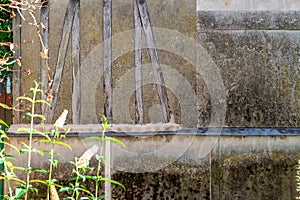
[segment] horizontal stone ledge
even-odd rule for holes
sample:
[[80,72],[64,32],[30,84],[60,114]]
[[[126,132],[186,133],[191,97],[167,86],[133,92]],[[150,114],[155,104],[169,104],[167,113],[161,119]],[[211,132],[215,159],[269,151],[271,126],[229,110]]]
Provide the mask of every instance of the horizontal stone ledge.
[[[217,132],[212,131],[210,136],[208,131],[204,128],[190,133],[184,129],[167,133],[165,132],[154,134],[150,137],[141,133],[111,133],[112,136],[122,141],[127,146],[124,149],[120,144],[112,143],[110,153],[105,157],[110,156],[112,163],[111,167],[113,171],[123,171],[139,173],[153,171],[163,168],[174,162],[191,165],[202,165],[208,156],[215,156],[220,155],[224,156],[264,153],[272,154],[273,152],[287,154],[297,154],[300,150],[300,128],[220,128],[221,135]],[[71,133],[74,137],[67,137],[62,141],[72,146],[72,151],[65,147],[58,145],[55,151],[63,156],[56,157],[60,163],[65,164],[74,160],[74,157],[79,157],[94,145],[98,145],[98,141],[85,140],[84,138],[99,133],[89,133],[85,132],[80,135],[80,133]],[[28,143],[28,138],[28,134],[17,134],[9,132],[10,136],[9,142],[16,147],[21,148],[23,143]],[[21,166],[25,164],[27,159],[26,155],[20,155],[8,145],[5,149],[7,154],[17,156],[16,165]],[[33,142],[34,148],[42,150],[47,150],[51,147],[49,143],[45,143]],[[33,160],[38,164],[43,164],[49,162],[45,157],[42,161],[39,155],[34,154]],[[40,138],[34,138],[35,141]],[[27,137],[18,137],[20,136],[27,136]]]
[[204,29],[235,30],[300,30],[300,22],[299,18],[300,16],[300,12],[298,11],[282,12],[284,11],[199,11],[197,19],[197,26],[198,30]]
[[[152,124],[147,124],[147,130],[141,132],[140,125],[129,125],[131,124],[122,125],[118,124],[116,129],[112,128],[107,131],[105,135],[112,136],[119,136],[123,137],[130,136],[144,136],[167,135],[183,135],[216,136],[295,136],[300,135],[300,127],[288,128],[283,128],[278,127],[274,128],[260,128],[238,127],[223,127],[201,128],[182,128],[174,130],[163,130],[166,128],[166,124],[161,124],[161,129],[156,131],[154,130],[150,130],[152,126],[157,129],[158,125]],[[85,136],[98,135],[102,133],[101,125],[97,124],[82,124],[78,125],[67,125],[60,131],[64,133],[64,130],[71,129],[67,136]],[[25,124],[21,124],[17,125],[12,125],[6,133],[11,136],[22,137],[27,137],[29,134],[23,131],[19,132],[18,129],[21,128],[29,128],[29,125]],[[54,125],[46,125],[44,130],[39,125],[34,128],[40,131],[46,130],[44,131],[50,132]],[[127,128],[131,127],[132,131],[126,131],[119,128],[123,126]],[[33,135],[38,136],[38,133]]]
[[299,1],[291,0],[284,0],[286,1],[278,0],[227,0],[197,0],[197,10],[241,10],[262,11],[260,10],[269,11],[289,11],[300,10],[300,3]]

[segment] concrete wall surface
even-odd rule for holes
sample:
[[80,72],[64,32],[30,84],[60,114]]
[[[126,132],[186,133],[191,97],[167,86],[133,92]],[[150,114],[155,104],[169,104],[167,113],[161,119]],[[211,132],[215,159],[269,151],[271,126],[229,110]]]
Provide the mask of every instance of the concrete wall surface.
[[[215,0],[211,1],[201,0],[188,2],[181,0],[172,1],[165,0],[160,2],[148,1],[148,8],[154,37],[168,92],[170,108],[176,122],[186,127],[228,126],[233,127],[295,127],[299,126],[299,60],[299,1],[261,1]],[[104,113],[103,73],[102,18],[102,2],[89,0],[81,2],[81,66],[82,70],[81,123],[98,123],[100,119],[99,115]],[[135,119],[134,74],[134,29],[133,6],[132,1],[114,1],[112,11],[113,53],[113,112],[115,123],[134,123]],[[155,84],[145,37],[142,33],[143,63],[143,87],[144,117],[145,123],[153,123],[163,121],[160,103]],[[23,75],[21,93],[26,93],[32,85],[32,79],[39,80],[39,45],[37,40],[33,38],[34,28],[23,25],[22,30],[22,39],[26,41],[34,40],[32,44],[24,45],[21,50],[23,67],[32,71],[29,77]],[[51,1],[49,46],[50,52],[50,65],[53,75],[62,29],[63,17],[67,7],[67,1]],[[70,48],[67,57],[56,112],[57,117],[65,108],[71,111],[72,71],[70,67]],[[72,122],[69,116],[68,123]]]
[[[167,85],[169,96],[170,107],[174,116],[176,121],[180,122],[181,109],[176,96],[182,89],[178,81],[178,76],[186,82],[192,91],[196,91],[196,75],[192,65],[184,58],[177,55],[175,50],[182,47],[183,42],[179,42],[182,36],[186,37],[189,41],[195,41],[196,25],[196,1],[186,4],[185,0],[179,0],[173,1],[165,0],[160,2],[151,1],[147,1],[149,14],[153,31],[159,32],[154,34],[154,38],[158,47],[158,55],[160,63],[166,68],[173,70],[169,73],[177,72],[176,77],[172,75],[165,75],[173,87]],[[102,22],[103,8],[102,1],[89,0],[81,1],[81,42],[80,53],[82,72],[82,94],[81,98],[82,110],[82,119],[81,123],[98,123],[100,120],[99,114],[104,114],[103,73],[103,53]],[[113,87],[116,88],[114,94],[114,115],[115,123],[133,123],[135,114],[134,95],[134,85],[130,84],[134,76],[134,28],[133,1],[129,0],[115,0],[112,5],[113,64]],[[29,41],[34,40],[34,43],[26,45],[21,50],[23,67],[31,71],[30,75],[22,77],[22,81],[21,94],[29,92],[33,80],[39,80],[40,75],[39,62],[39,45],[38,41],[35,37],[35,28],[23,24],[22,33],[22,40]],[[67,7],[67,1],[50,1],[50,8],[49,46],[51,75],[54,74],[58,51],[62,33],[64,17]],[[143,71],[145,79],[143,96],[144,100],[145,123],[158,122],[162,121],[161,109],[159,105],[159,99],[156,88],[154,84],[153,71]],[[70,41],[59,94],[57,107],[55,116],[58,117],[64,109],[68,109],[71,114],[72,80],[72,70],[70,66]],[[143,33],[143,65],[147,68],[152,69],[151,63],[145,40]],[[125,98],[126,104],[118,103],[119,98]],[[187,47],[184,54],[188,55],[191,50]],[[69,114],[68,123],[71,123],[71,117]],[[23,124],[29,120],[23,119]],[[174,41],[178,43],[175,48]],[[36,13],[37,19],[40,13]],[[164,30],[169,31],[166,34]],[[162,45],[168,46],[163,48]]]
[[[300,68],[300,0],[248,0],[163,0],[161,1],[147,1],[151,23],[166,84],[171,110],[176,123],[180,123],[184,127],[255,127],[259,128],[292,127],[300,127],[300,82],[299,78]],[[113,194],[115,199],[271,199],[296,199],[296,167],[299,156],[299,135],[239,135],[237,130],[236,135],[206,135],[186,133],[178,134],[129,135],[125,137],[116,136],[127,145],[126,150],[115,144],[112,149],[112,161],[113,178],[123,183],[128,188],[125,192],[116,186]],[[81,65],[82,69],[81,124],[97,124],[101,121],[99,115],[104,112],[102,44],[102,1],[86,0],[81,2]],[[133,2],[129,0],[113,0],[113,7],[113,103],[114,123],[134,124],[135,109],[134,88],[134,39]],[[162,116],[145,39],[143,34],[143,88],[145,123],[156,123],[162,121]],[[53,74],[62,29],[63,17],[67,7],[67,1],[50,1],[50,66]],[[62,183],[67,176],[73,175],[65,170],[71,167],[69,161],[79,156],[94,143],[83,143],[86,134],[74,134],[65,140],[72,145],[73,151],[69,151],[64,147],[57,148],[63,155],[58,158],[60,165],[55,173]],[[23,46],[21,50],[23,67],[32,71],[31,75],[23,76],[21,93],[26,93],[32,85],[32,80],[39,80],[39,44],[35,38],[32,44]],[[56,112],[56,118],[64,108],[71,111],[72,89],[69,47]],[[22,28],[22,40],[31,41],[35,30],[25,25]],[[10,142],[20,148],[21,141],[27,143],[28,136],[12,135]],[[40,158],[33,157],[34,166],[41,165],[47,168],[47,156]],[[24,155],[12,162],[18,166],[27,162]],[[49,147],[35,142],[37,148],[46,149]],[[18,155],[8,147],[7,154]],[[86,133],[95,128],[87,126]],[[70,116],[66,123],[71,124]],[[29,121],[24,118],[23,122]]]
[[[233,127],[299,127],[299,79],[299,8],[300,10],[299,1],[248,1],[222,0],[209,1],[199,0],[197,3],[197,40],[210,56],[220,71],[223,83],[226,89],[226,114],[225,125]],[[209,113],[203,112],[201,120],[209,117]],[[202,125],[208,122],[203,120]],[[207,96],[205,101],[210,101]],[[204,106],[204,110],[210,107]]]
[[[117,144],[112,144],[110,153],[104,156],[111,159],[110,167],[114,179],[126,185],[126,192],[117,186],[113,186],[113,195],[115,199],[220,199],[293,199],[296,195],[296,167],[299,157],[299,148],[300,136],[288,133],[276,136],[258,135],[247,136],[194,134],[183,130],[176,134],[156,134],[147,136],[142,134],[137,135],[109,133],[126,144],[126,149]],[[95,132],[89,134],[85,131],[75,133],[71,130],[70,135],[63,141],[71,145],[73,150],[69,150],[65,147],[57,146],[56,152],[63,154],[57,157],[59,164],[53,176],[62,184],[72,174],[70,161],[73,161],[75,157],[79,157],[96,142],[83,140],[88,136],[101,135]],[[7,146],[6,153],[17,157],[12,161],[14,165],[26,166],[27,155],[20,155],[13,149]],[[48,155],[42,156],[34,153],[31,166],[48,168]],[[21,142],[28,143],[28,135],[21,133],[10,135],[10,142],[20,148],[22,147]],[[34,148],[48,150],[50,145],[34,142]],[[42,174],[34,173],[32,178],[42,178]],[[91,161],[91,165],[95,166],[96,160],[94,156]],[[34,137],[35,142],[42,137]],[[93,184],[88,186],[93,188]]]

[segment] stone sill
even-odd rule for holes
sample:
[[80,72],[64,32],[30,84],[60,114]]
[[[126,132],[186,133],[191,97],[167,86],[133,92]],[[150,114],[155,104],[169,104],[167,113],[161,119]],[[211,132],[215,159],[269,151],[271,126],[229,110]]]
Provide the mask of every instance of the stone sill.
[[[179,128],[175,130],[167,130],[166,125],[162,124],[158,130],[158,125],[147,125],[147,129],[143,129],[139,128],[143,125],[122,125],[113,125],[111,126],[117,128],[112,128],[106,132],[106,135],[113,136],[119,136],[123,137],[130,136],[140,136],[179,135],[183,135],[188,136],[188,135],[211,136],[296,136],[300,135],[300,127],[290,128],[250,128],[246,127],[244,128],[240,127],[208,128]],[[101,125],[97,124],[83,124],[77,125],[72,124],[68,125],[65,125],[61,132],[70,128],[70,133],[69,131],[68,136],[74,136],[83,135],[85,136],[98,135],[102,133]],[[18,124],[16,125],[11,125],[7,133],[8,135],[12,136],[16,136],[23,137],[28,136],[28,133],[16,131],[20,128],[29,128],[29,124]],[[53,125],[45,125],[45,130],[49,132],[53,129]],[[155,131],[150,130],[153,126],[157,130]],[[42,131],[42,128],[35,127],[37,130]],[[129,129],[133,131],[124,131]],[[123,131],[122,127],[126,127]],[[33,134],[37,137],[39,135]]]
[[[209,129],[204,128],[192,129],[182,129],[171,131],[143,132],[107,132],[106,135],[120,139],[126,146],[125,150],[121,145],[114,143],[111,144],[111,150],[109,154],[112,162],[111,166],[114,171],[124,171],[138,173],[153,171],[161,169],[171,163],[175,162],[192,166],[203,165],[209,156],[216,157],[220,155],[227,157],[234,155],[246,155],[267,154],[280,153],[284,155],[298,155],[300,151],[300,128],[226,128],[219,128]],[[90,124],[86,125],[65,125],[72,130],[63,141],[72,146],[72,152],[62,146],[57,146],[57,152],[64,156],[57,157],[60,163],[67,164],[76,157],[80,157],[85,151],[98,142],[96,141],[85,141],[84,138],[91,136],[101,136],[101,129],[99,124]],[[8,132],[11,144],[21,149],[23,143],[27,144],[29,136],[27,133],[16,133],[16,129],[25,125],[12,125]],[[24,155],[19,156],[15,150],[7,146],[6,149],[7,154],[18,156],[16,164],[22,166],[26,161],[27,157]],[[49,144],[41,143],[34,143],[35,148],[45,150],[50,149]],[[44,164],[48,162],[46,158],[42,162],[37,155],[32,160],[37,160],[39,164]],[[52,125],[47,125],[46,128],[51,130]],[[133,124],[132,127],[137,127]],[[40,135],[33,135],[35,137]]]

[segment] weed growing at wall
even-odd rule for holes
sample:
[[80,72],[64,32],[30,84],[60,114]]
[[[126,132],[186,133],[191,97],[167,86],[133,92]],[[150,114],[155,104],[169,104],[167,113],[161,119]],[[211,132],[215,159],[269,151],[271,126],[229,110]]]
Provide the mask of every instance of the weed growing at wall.
[[[7,186],[8,193],[4,195],[4,199],[29,199],[31,193],[38,193],[40,189],[37,185],[41,184],[47,186],[46,199],[59,199],[59,193],[63,193],[63,196],[67,199],[99,199],[104,198],[103,193],[100,189],[101,182],[107,181],[124,187],[123,185],[115,181],[103,177],[101,173],[105,164],[106,160],[103,154],[103,147],[105,142],[109,141],[118,143],[125,146],[121,141],[105,136],[105,132],[109,125],[109,120],[103,116],[104,122],[102,126],[103,131],[101,137],[91,137],[86,140],[93,140],[97,143],[91,156],[90,148],[80,157],[71,162],[73,166],[72,172],[74,176],[70,178],[66,185],[60,185],[54,175],[54,169],[59,166],[56,150],[58,146],[63,146],[67,148],[71,151],[71,146],[63,141],[69,132],[63,128],[68,112],[65,110],[54,124],[50,132],[45,129],[40,130],[36,129],[34,122],[46,120],[45,116],[37,113],[35,108],[41,104],[46,107],[50,106],[49,102],[51,99],[51,91],[45,95],[41,88],[41,83],[34,82],[34,86],[31,90],[31,96],[21,96],[15,99],[21,103],[19,104],[27,103],[30,110],[26,115],[30,120],[30,124],[29,128],[21,128],[18,131],[27,133],[29,138],[28,143],[21,143],[20,149],[9,142],[10,138],[1,130],[0,143],[4,144],[5,148],[0,150],[0,162],[4,167],[4,171],[0,174],[0,179],[4,181]],[[48,88],[53,82],[50,75],[50,69],[48,63],[49,58],[47,45],[40,32],[48,29],[42,21],[38,21],[35,16],[37,12],[48,6],[48,0],[36,1],[0,0],[0,79],[3,72],[9,73],[13,71],[11,68],[14,63],[17,66],[21,67],[21,57],[16,57],[15,52],[22,46],[27,44],[28,42],[23,41],[17,44],[12,42],[12,34],[11,21],[16,17],[24,23],[34,28],[41,46],[40,57],[44,64],[45,70],[48,80]],[[25,166],[14,166],[14,159],[18,159],[11,155],[7,155],[5,151],[6,146],[15,150],[17,155],[27,156],[27,162]],[[32,165],[32,158],[37,155],[42,157],[47,156],[49,164],[48,168],[36,167]],[[95,174],[89,162],[94,155],[97,157],[97,164]],[[34,147],[36,142],[49,145],[50,149],[38,149]],[[43,175],[44,179],[32,179],[32,173],[37,173]],[[87,181],[94,182],[95,188],[90,188],[86,185]],[[3,104],[0,104],[4,109],[15,109]],[[46,97],[46,95],[49,101],[41,100],[36,97]],[[31,72],[21,68],[17,71],[23,71],[27,74]],[[15,26],[13,30],[19,30],[21,24]],[[4,126],[8,126],[5,122],[0,119],[0,123]],[[34,141],[34,135],[38,135],[38,140]],[[20,178],[19,174],[24,175],[25,179]]]
[[[69,131],[62,128],[66,120],[68,111],[66,109],[56,121],[51,132],[44,131],[40,131],[35,128],[34,121],[37,118],[45,121],[44,115],[36,114],[35,109],[38,104],[50,105],[47,101],[36,99],[37,95],[44,92],[39,88],[40,84],[34,81],[35,85],[31,90],[31,97],[23,96],[17,98],[17,100],[30,103],[31,111],[25,114],[30,117],[30,128],[19,128],[18,131],[27,133],[29,137],[28,143],[22,143],[21,150],[9,142],[9,136],[1,129],[1,143],[15,150],[20,155],[27,154],[27,164],[25,167],[13,165],[15,156],[5,154],[5,148],[0,151],[0,164],[4,164],[4,170],[0,177],[6,184],[8,188],[8,193],[4,195],[4,199],[14,200],[15,199],[29,199],[29,192],[39,193],[39,187],[34,186],[38,183],[43,184],[47,186],[47,199],[60,199],[59,193],[65,193],[64,196],[67,199],[100,199],[104,198],[102,190],[100,193],[100,183],[107,181],[125,188],[121,183],[106,178],[102,176],[102,167],[106,161],[103,152],[104,145],[106,141],[115,142],[120,144],[125,147],[124,143],[114,138],[104,136],[105,132],[109,126],[109,119],[102,115],[104,121],[102,125],[102,136],[90,137],[85,140],[89,141],[92,140],[97,142],[91,149],[89,149],[80,157],[71,162],[73,166],[72,172],[74,176],[70,178],[66,185],[59,185],[56,178],[54,176],[53,171],[59,164],[56,156],[60,156],[56,152],[56,146],[62,146],[66,147],[71,151],[72,147],[63,141]],[[32,160],[33,154],[43,156],[48,154],[49,167],[46,169],[32,166]],[[50,144],[50,149],[42,150],[34,147],[34,142]],[[95,174],[89,162],[95,154],[97,161],[96,172]],[[44,179],[31,179],[32,172],[43,174]],[[91,188],[86,185],[87,181],[94,182],[95,188]],[[20,179],[17,174],[25,174],[25,180]],[[38,135],[40,139],[34,141],[33,135]],[[0,119],[0,123],[6,126],[8,125]],[[55,189],[59,187],[59,192]]]

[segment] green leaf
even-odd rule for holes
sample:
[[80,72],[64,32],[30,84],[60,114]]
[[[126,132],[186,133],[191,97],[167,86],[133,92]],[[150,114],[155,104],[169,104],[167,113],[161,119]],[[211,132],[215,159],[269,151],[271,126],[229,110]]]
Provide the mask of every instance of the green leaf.
[[18,152],[20,153],[19,149],[15,146],[9,143],[5,142],[1,142],[1,143],[10,147],[14,149]]
[[60,188],[58,192],[61,192],[59,193],[63,192],[67,192],[72,191],[72,188],[70,187],[64,187]]
[[88,194],[91,194],[91,192],[87,189],[81,187],[83,186],[75,188],[75,192],[76,190],[79,194],[80,191],[84,192]]
[[33,103],[33,100],[31,98],[23,96],[21,96],[17,98],[16,101],[23,100],[30,101],[28,102]]
[[17,132],[21,133],[19,132],[22,132],[30,133],[30,128],[18,128],[17,131]]
[[34,118],[39,118],[43,120],[45,120],[46,119],[44,115],[34,114],[28,112],[27,114],[26,112],[26,116],[28,116]]
[[40,154],[40,155],[44,155],[44,151],[43,150],[39,150],[35,148],[31,148],[31,150],[29,150],[29,151]]
[[31,168],[31,171],[34,172],[39,172],[44,174],[48,174],[48,171],[44,169],[38,168]]
[[29,150],[27,149],[20,149],[19,152],[21,155],[29,152]]
[[23,167],[15,166],[11,166],[9,167],[13,170],[16,169],[24,171],[25,169]]
[[54,155],[57,156],[63,156],[63,154],[58,152],[54,152]]
[[39,103],[45,104],[49,106],[50,106],[52,105],[48,102],[44,100],[37,100],[34,102]]
[[35,148],[30,148],[32,149],[28,148],[26,149],[20,149],[19,152],[21,155],[26,153],[31,152],[37,153],[41,155],[44,155],[44,151],[43,150],[39,150]]
[[48,157],[48,160],[56,169],[58,165],[58,160],[53,159],[49,158]]
[[32,170],[32,168],[30,167],[26,167],[28,168],[24,168],[24,170],[27,174],[27,172],[31,172]]
[[15,195],[16,193],[15,198],[17,199],[21,198],[24,194],[28,192],[28,189],[24,188],[21,188],[19,187],[15,189]]
[[35,180],[30,180],[31,183],[41,183],[47,185],[48,185],[47,182],[42,180],[37,179]]
[[1,134],[0,139],[0,143],[2,140],[1,139],[5,138],[8,139],[9,139],[9,138],[4,131],[5,130],[0,129],[0,136]]
[[1,135],[1,139],[5,139],[9,140],[9,138],[5,132],[1,130],[0,131]]
[[[0,120],[0,124],[5,125],[3,126],[9,127],[9,125],[1,119]],[[0,106],[1,106],[1,105],[0,104]]]
[[38,140],[38,142],[43,143],[51,143],[51,141],[47,140],[43,139],[45,140],[42,139],[40,140]]
[[1,103],[0,102],[0,107],[4,108],[5,109],[11,109],[13,108],[5,104]]
[[123,148],[126,148],[126,145],[121,141],[115,138],[110,137],[106,137],[105,140],[106,141],[110,141],[116,143],[117,143],[123,146]]
[[38,134],[40,135],[46,138],[46,139],[43,140],[43,139],[37,141],[40,142],[45,143],[47,140],[50,144],[51,142],[51,138],[49,137],[50,136],[44,133],[40,133],[42,134]]
[[33,129],[31,130],[33,134],[38,134],[42,136],[46,136],[46,133],[39,131],[35,129]]
[[80,197],[79,200],[89,200],[91,198],[85,197]]
[[29,189],[34,192],[38,193],[38,189],[37,188],[32,186],[33,185],[28,185],[28,189]]
[[25,148],[30,149],[30,148],[26,143],[22,142],[21,143]]
[[103,161],[105,165],[106,160],[105,157],[106,156],[100,155],[102,156],[96,155],[96,159],[100,161]]
[[76,176],[74,176],[76,177],[69,178],[67,182],[68,182],[74,181],[80,177]]
[[44,151],[42,150],[33,149],[33,152],[35,152],[41,155],[44,155]]
[[54,144],[63,146],[67,147],[71,152],[72,150],[72,149],[70,145],[66,143],[60,141],[56,141],[55,143],[54,141]]
[[[40,92],[40,93],[44,94],[44,91],[40,89],[35,89],[36,92]],[[40,84],[39,83],[39,85],[40,85]]]
[[103,181],[113,183],[113,184],[121,186],[124,190],[126,190],[125,186],[122,184],[118,182],[107,178],[99,177],[99,181]]
[[102,127],[104,131],[105,131],[112,126],[106,123],[105,123],[101,125],[103,126]]
[[101,141],[101,138],[98,136],[92,136],[90,137],[85,138],[81,141],[85,141],[83,142],[88,141]]
[[65,135],[69,133],[70,133],[71,129],[72,128],[66,128],[68,129],[64,129],[64,131]]
[[5,154],[5,158],[8,159],[12,159],[16,157],[12,155],[11,155]]

